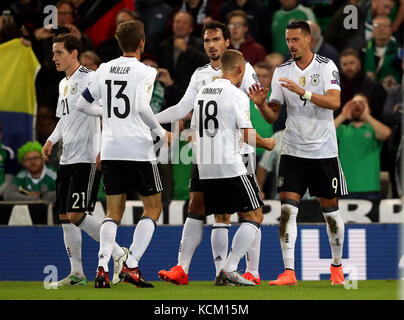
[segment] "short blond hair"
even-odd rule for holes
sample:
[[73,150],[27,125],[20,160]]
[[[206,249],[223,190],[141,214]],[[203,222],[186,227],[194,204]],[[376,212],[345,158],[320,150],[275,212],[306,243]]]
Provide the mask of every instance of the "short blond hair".
[[225,51],[221,57],[221,63],[223,72],[230,72],[235,70],[238,66],[240,64],[245,62],[243,55],[240,51],[232,49],[229,49]]

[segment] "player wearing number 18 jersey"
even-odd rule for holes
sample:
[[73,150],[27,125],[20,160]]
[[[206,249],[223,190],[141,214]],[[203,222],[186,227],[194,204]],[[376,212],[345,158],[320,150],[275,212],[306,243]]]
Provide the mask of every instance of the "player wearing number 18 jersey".
[[117,227],[120,222],[125,209],[126,193],[132,191],[138,191],[144,206],[144,212],[135,230],[132,243],[129,250],[129,255],[120,274],[120,278],[139,287],[153,287],[150,283],[145,280],[138,268],[138,263],[149,244],[153,234],[162,209],[161,196],[162,186],[157,165],[151,130],[159,137],[164,137],[167,133],[156,120],[150,106],[150,101],[156,74],[155,69],[147,66],[139,61],[145,45],[144,25],[139,21],[129,21],[119,25],[116,34],[119,45],[124,53],[122,57],[110,61],[100,66],[88,88],[83,93],[79,104],[82,111],[92,114],[97,114],[97,110],[93,111],[90,104],[93,100],[102,99],[103,106],[102,111],[103,123],[101,157],[101,165],[104,176],[104,183],[107,196],[107,216],[101,227],[101,238],[100,243],[98,269],[95,281],[95,288],[102,288],[109,287],[108,280],[108,265],[116,235]]
[[[206,215],[213,214],[230,214],[237,212],[242,220],[241,224],[234,237],[231,249],[219,274],[219,278],[223,284],[230,283],[241,285],[255,285],[255,283],[244,278],[236,271],[240,258],[243,257],[254,241],[263,218],[261,207],[263,203],[259,195],[259,189],[257,185],[250,182],[246,175],[247,171],[243,163],[240,147],[240,138],[246,139],[251,131],[255,133],[248,114],[238,105],[249,105],[248,97],[241,91],[237,89],[236,85],[240,85],[245,69],[245,63],[242,53],[236,50],[226,50],[221,58],[223,73],[222,77],[200,89],[192,118],[191,128],[195,129],[196,145],[196,162],[198,166],[200,179],[204,184],[204,199]],[[273,138],[263,139],[257,136],[257,145],[270,150],[274,147]]]
[[294,248],[297,235],[296,217],[300,200],[307,188],[312,196],[318,197],[327,225],[327,231],[332,252],[331,279],[331,284],[342,284],[344,280],[342,269],[342,250],[344,238],[344,224],[338,208],[338,196],[346,194],[347,190],[345,179],[338,158],[338,152],[333,113],[340,105],[340,90],[338,70],[331,60],[313,53],[310,48],[311,37],[309,25],[304,21],[293,21],[286,28],[286,41],[293,59],[277,67],[274,73],[272,83],[272,92],[268,103],[257,103],[268,122],[274,122],[278,116],[283,102],[287,107],[286,127],[282,143],[281,157],[278,178],[278,192],[280,192],[281,210],[279,233],[285,269],[278,279],[269,283],[273,285],[297,285],[294,270]]
[[[178,104],[163,111],[156,115],[157,120],[161,123],[173,122],[181,119],[194,109],[195,100],[199,90],[221,76],[222,72],[220,58],[229,45],[229,31],[226,25],[216,21],[212,21],[204,25],[203,32],[204,49],[210,59],[210,63],[196,70],[192,76],[188,87],[182,99]],[[188,214],[183,229],[182,237],[179,248],[177,265],[169,270],[162,270],[158,273],[161,279],[178,284],[188,284],[188,272],[193,254],[202,239],[204,218],[205,218],[203,195],[203,186],[199,178],[197,166],[193,164],[191,173],[190,186],[190,200],[188,208]],[[216,269],[216,276],[218,276],[228,252],[228,231],[230,223],[230,215],[215,215],[215,222],[212,228],[211,238],[212,252]],[[247,272],[253,275],[259,284],[259,275],[258,268],[259,264],[260,240],[261,232],[259,231],[249,255],[250,259],[246,260]],[[250,86],[258,81],[254,69],[250,64],[246,63],[242,82],[238,90],[247,93]],[[245,144],[241,152],[247,156],[243,158],[248,161],[248,178],[252,184],[256,184],[252,156],[254,148]],[[239,104],[238,107],[250,113],[249,102],[245,105]]]

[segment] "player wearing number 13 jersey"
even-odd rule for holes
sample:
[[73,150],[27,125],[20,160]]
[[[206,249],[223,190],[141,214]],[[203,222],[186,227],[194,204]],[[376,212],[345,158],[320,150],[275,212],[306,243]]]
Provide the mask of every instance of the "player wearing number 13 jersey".
[[278,192],[280,192],[281,210],[279,233],[285,269],[284,273],[280,274],[277,280],[269,282],[273,285],[297,285],[294,270],[294,248],[297,235],[296,218],[301,197],[308,188],[311,195],[317,197],[320,203],[324,217],[327,223],[327,231],[332,252],[331,279],[331,284],[342,284],[344,280],[342,269],[342,250],[344,238],[344,224],[338,208],[338,196],[346,194],[347,190],[345,179],[338,158],[338,152],[336,134],[333,115],[333,111],[340,107],[340,89],[338,71],[334,63],[329,59],[313,53],[310,48],[311,37],[309,24],[304,21],[294,21],[287,26],[285,35],[292,59],[277,67],[274,73],[272,83],[272,91],[268,104],[257,104],[266,118],[268,122],[273,122],[278,117],[281,106],[286,103],[287,111],[286,127],[282,143],[282,148],[278,179]]
[[156,156],[153,144],[152,132],[161,137],[165,136],[166,132],[154,117],[150,104],[156,73],[155,69],[147,66],[139,61],[145,45],[145,38],[143,22],[137,21],[129,21],[119,25],[116,34],[119,45],[124,53],[122,57],[110,61],[100,66],[88,87],[82,94],[79,104],[82,111],[92,114],[91,102],[101,98],[103,106],[102,111],[103,123],[101,157],[101,165],[104,176],[104,181],[107,198],[107,216],[101,227],[98,269],[95,281],[95,288],[103,288],[108,287],[108,265],[116,235],[118,225],[124,212],[127,192],[135,191],[139,193],[144,206],[144,212],[135,230],[128,257],[119,276],[123,280],[139,287],[153,287],[150,283],[144,280],[138,268],[139,261],[150,242],[162,209],[161,196],[162,186],[156,161]]

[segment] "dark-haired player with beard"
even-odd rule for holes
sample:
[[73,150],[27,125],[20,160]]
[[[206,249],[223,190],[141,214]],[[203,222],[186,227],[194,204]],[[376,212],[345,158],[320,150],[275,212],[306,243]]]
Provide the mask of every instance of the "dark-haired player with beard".
[[[183,97],[177,105],[171,107],[156,115],[157,120],[161,123],[168,123],[180,120],[193,110],[198,92],[201,88],[209,84],[222,75],[221,62],[220,58],[230,44],[230,34],[227,26],[220,22],[212,21],[205,24],[202,33],[205,51],[211,63],[197,69],[192,76],[187,89]],[[168,270],[161,270],[158,274],[161,279],[177,284],[188,285],[188,270],[194,253],[202,239],[205,214],[204,206],[203,185],[200,180],[197,165],[194,164],[191,171],[190,188],[190,199],[187,218],[184,225],[179,250],[177,265]],[[212,228],[211,240],[212,250],[216,271],[216,284],[220,284],[218,276],[223,267],[228,253],[228,232],[230,224],[230,214],[215,215],[215,222]],[[257,284],[261,283],[258,270],[260,253],[261,231],[259,230],[252,246],[247,252],[248,259],[246,259],[247,270],[243,276]],[[253,155],[255,148],[244,143],[241,153],[248,170],[247,177],[253,185],[257,184],[255,177],[255,169]],[[247,94],[252,85],[259,82],[252,65],[246,62],[244,76],[239,88]],[[239,105],[240,108],[246,108],[244,112],[249,115],[249,104],[245,106]]]
[[287,111],[286,127],[282,142],[282,147],[278,178],[278,190],[281,202],[281,215],[279,227],[279,234],[285,270],[276,280],[269,282],[270,285],[297,285],[295,273],[294,254],[297,231],[296,219],[301,198],[308,188],[311,196],[315,196],[320,203],[324,217],[327,223],[327,232],[332,252],[331,273],[331,285],[344,284],[344,277],[342,267],[342,252],[344,237],[344,223],[338,208],[338,196],[344,195],[348,192],[345,180],[338,157],[338,150],[333,111],[340,107],[340,87],[338,70],[332,60],[313,53],[310,48],[311,39],[310,28],[307,22],[301,20],[292,22],[286,27],[285,37],[292,59],[277,67],[274,73],[271,85],[272,89],[268,104],[265,100],[268,90],[256,87],[250,94],[256,98],[261,96],[261,101],[256,100],[256,104],[267,121],[272,123],[278,118],[282,105],[286,103]]

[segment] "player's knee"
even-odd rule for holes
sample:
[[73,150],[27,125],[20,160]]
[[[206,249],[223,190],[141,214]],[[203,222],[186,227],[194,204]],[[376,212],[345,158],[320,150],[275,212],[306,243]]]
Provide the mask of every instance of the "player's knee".
[[190,200],[188,208],[188,212],[191,213],[199,215],[204,215],[205,211],[204,208],[204,204],[203,193],[195,193],[191,193],[191,195]]
[[231,215],[227,214],[216,214],[214,215],[215,223],[231,224],[230,223],[230,219]]
[[244,213],[239,213],[239,217],[242,222],[244,220],[253,221],[260,225],[262,223],[263,219],[262,208],[258,208],[258,209]]
[[68,218],[71,223],[76,224],[74,225],[80,224],[80,220],[81,222],[85,215],[85,213],[81,212],[69,212],[67,215]]

